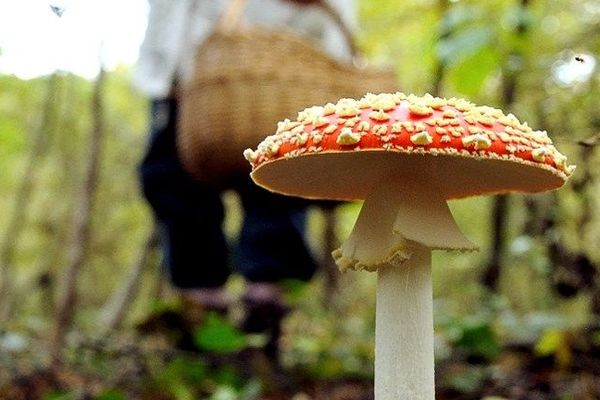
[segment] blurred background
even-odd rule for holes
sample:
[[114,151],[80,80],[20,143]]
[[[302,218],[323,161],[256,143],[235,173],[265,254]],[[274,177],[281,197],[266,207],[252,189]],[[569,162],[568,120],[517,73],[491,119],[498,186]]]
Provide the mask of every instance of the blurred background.
[[[151,213],[140,194],[136,169],[147,143],[148,101],[131,87],[131,73],[144,35],[148,6],[145,1],[24,1],[3,3],[0,15],[0,378],[0,399],[198,399],[371,399],[375,296],[374,273],[336,273],[326,254],[329,241],[337,244],[351,232],[360,204],[342,204],[335,211],[333,223],[319,207],[309,212],[309,242],[324,266],[311,283],[288,282],[286,296],[295,307],[284,322],[281,361],[286,377],[265,373],[258,365],[249,372],[234,355],[258,344],[262,338],[243,335],[228,321],[216,318],[191,333],[198,352],[180,351],[174,344],[181,333],[174,319],[179,306],[160,279],[160,260]],[[400,92],[462,97],[511,112],[536,129],[547,130],[556,145],[578,169],[564,188],[547,194],[502,196],[455,201],[450,205],[463,232],[482,248],[478,253],[434,253],[436,376],[439,399],[600,399],[600,193],[598,147],[600,140],[600,2],[591,0],[357,0],[359,12],[355,34],[362,54],[374,65],[392,65]],[[240,229],[240,205],[234,192],[223,194],[228,213],[224,229],[232,240]],[[61,368],[48,369],[48,356],[56,326],[67,331]],[[66,313],[73,318],[62,328],[56,301],[72,283],[77,289]],[[243,283],[235,275],[228,283],[228,291],[239,294]]]

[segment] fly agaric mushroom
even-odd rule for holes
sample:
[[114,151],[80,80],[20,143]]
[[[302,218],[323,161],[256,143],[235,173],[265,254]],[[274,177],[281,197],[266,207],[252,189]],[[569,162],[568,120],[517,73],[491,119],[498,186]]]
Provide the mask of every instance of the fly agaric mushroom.
[[431,261],[431,249],[474,250],[475,246],[460,232],[448,208],[446,200],[478,195],[517,192],[540,192],[561,187],[574,169],[554,146],[545,131],[535,131],[512,115],[491,107],[477,106],[463,99],[444,99],[428,95],[420,96],[396,94],[368,94],[359,100],[345,99],[319,107],[312,107],[300,112],[296,121],[285,120],[279,123],[276,133],[259,144],[257,150],[248,149],[243,153],[253,167],[252,178],[259,185],[271,191],[313,199],[365,200],[350,237],[332,254],[342,271],[350,269],[376,271],[378,276],[376,315],[375,396],[377,400],[434,400],[434,372]]

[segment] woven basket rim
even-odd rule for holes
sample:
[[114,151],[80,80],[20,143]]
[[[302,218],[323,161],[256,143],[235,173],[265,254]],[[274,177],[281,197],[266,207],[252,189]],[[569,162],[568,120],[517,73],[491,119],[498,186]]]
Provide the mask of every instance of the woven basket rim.
[[319,53],[325,53],[320,47],[312,43],[310,37],[306,35],[303,35],[284,26],[273,28],[263,27],[254,25],[256,26],[247,26],[239,27],[232,31],[224,32],[217,29],[213,30],[203,41],[197,49],[197,53],[200,53],[203,49],[212,45],[211,42],[216,40],[237,39],[241,38],[245,40],[254,36],[261,36],[269,38],[280,38],[284,39],[290,43],[294,42],[300,46],[310,48]]
[[[390,86],[395,86],[395,75],[392,69],[373,65],[358,66],[351,62],[336,59],[303,36],[288,29],[275,29],[255,26],[237,26],[233,31],[213,30],[196,51],[196,64],[193,77],[178,88],[178,93],[181,97],[182,105],[178,123],[180,127],[177,144],[185,168],[199,179],[205,180],[220,181],[248,166],[241,154],[244,148],[256,143],[270,131],[285,114],[294,115],[302,108],[325,101],[334,101],[341,97],[353,97],[371,90],[378,91]],[[234,116],[241,117],[232,128],[230,118]],[[238,96],[241,100],[236,103],[227,96]],[[203,104],[202,108],[193,109],[191,103]],[[218,143],[221,148],[216,153],[213,146]],[[274,103],[270,105],[264,99],[273,99]],[[244,59],[236,62],[236,56]],[[292,51],[297,57],[290,56]]]

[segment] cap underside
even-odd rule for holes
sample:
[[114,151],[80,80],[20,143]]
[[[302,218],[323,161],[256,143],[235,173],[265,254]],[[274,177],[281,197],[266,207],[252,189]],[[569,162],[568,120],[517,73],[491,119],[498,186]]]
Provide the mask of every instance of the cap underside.
[[261,164],[252,173],[252,177],[257,184],[271,191],[294,196],[317,199],[354,200],[362,200],[375,189],[375,185],[385,179],[406,180],[412,182],[408,187],[418,181],[439,189],[446,199],[460,198],[479,195],[519,192],[535,193],[558,188],[564,184],[566,177],[562,177],[553,170],[533,163],[508,160],[466,157],[461,155],[404,153],[381,150],[361,150],[348,152],[324,152],[289,158],[281,158]]

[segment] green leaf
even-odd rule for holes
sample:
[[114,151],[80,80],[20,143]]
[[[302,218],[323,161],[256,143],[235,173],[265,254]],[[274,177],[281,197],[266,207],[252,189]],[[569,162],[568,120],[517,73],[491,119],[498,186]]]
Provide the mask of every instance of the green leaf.
[[303,281],[293,279],[283,280],[282,284],[285,290],[284,291],[286,299],[287,300],[293,303],[297,303],[302,300],[305,296],[305,292],[307,288],[307,283]]
[[191,389],[183,383],[179,381],[175,381],[169,389],[169,390],[176,400],[192,400],[196,399],[196,397]]
[[225,354],[240,351],[247,346],[247,340],[245,335],[233,326],[227,320],[215,313],[210,313],[204,323],[197,331],[195,335],[195,343],[199,349],[212,352]]
[[491,45],[493,36],[491,28],[484,26],[482,27],[473,27],[455,33],[448,38],[440,42],[438,46],[438,56],[449,68],[463,61],[477,53],[483,48]]
[[461,347],[471,355],[488,359],[493,359],[500,353],[501,349],[499,341],[495,332],[487,321],[481,318],[469,319],[460,322],[452,328],[457,331],[455,345]]
[[535,351],[536,355],[544,357],[545,356],[553,356],[559,368],[566,368],[571,364],[573,356],[569,341],[568,334],[567,332],[556,329],[549,329],[539,339],[535,346]]
[[231,387],[236,389],[236,390],[241,388],[243,384],[243,381],[237,370],[231,365],[224,365],[222,367],[212,371],[211,378],[215,382],[220,386],[227,387]]
[[58,390],[54,391],[48,392],[43,395],[43,400],[74,400],[78,398],[78,394],[72,391],[61,390]]
[[479,93],[485,81],[498,67],[499,62],[497,53],[489,47],[480,49],[478,52],[463,60],[452,68],[448,70],[447,77],[448,82],[452,87],[452,91],[467,96],[472,97]]
[[122,393],[120,391],[115,390],[111,390],[104,392],[95,398],[97,399],[95,400],[126,400],[126,396]]
[[555,329],[548,329],[539,339],[535,346],[535,351],[536,355],[544,357],[552,355],[558,352],[561,347],[564,346],[565,339],[564,334],[562,331]]
[[192,383],[200,381],[208,375],[208,368],[205,362],[201,360],[187,358],[181,357],[177,357],[168,364],[166,368],[166,374],[177,379],[181,379],[185,382]]

